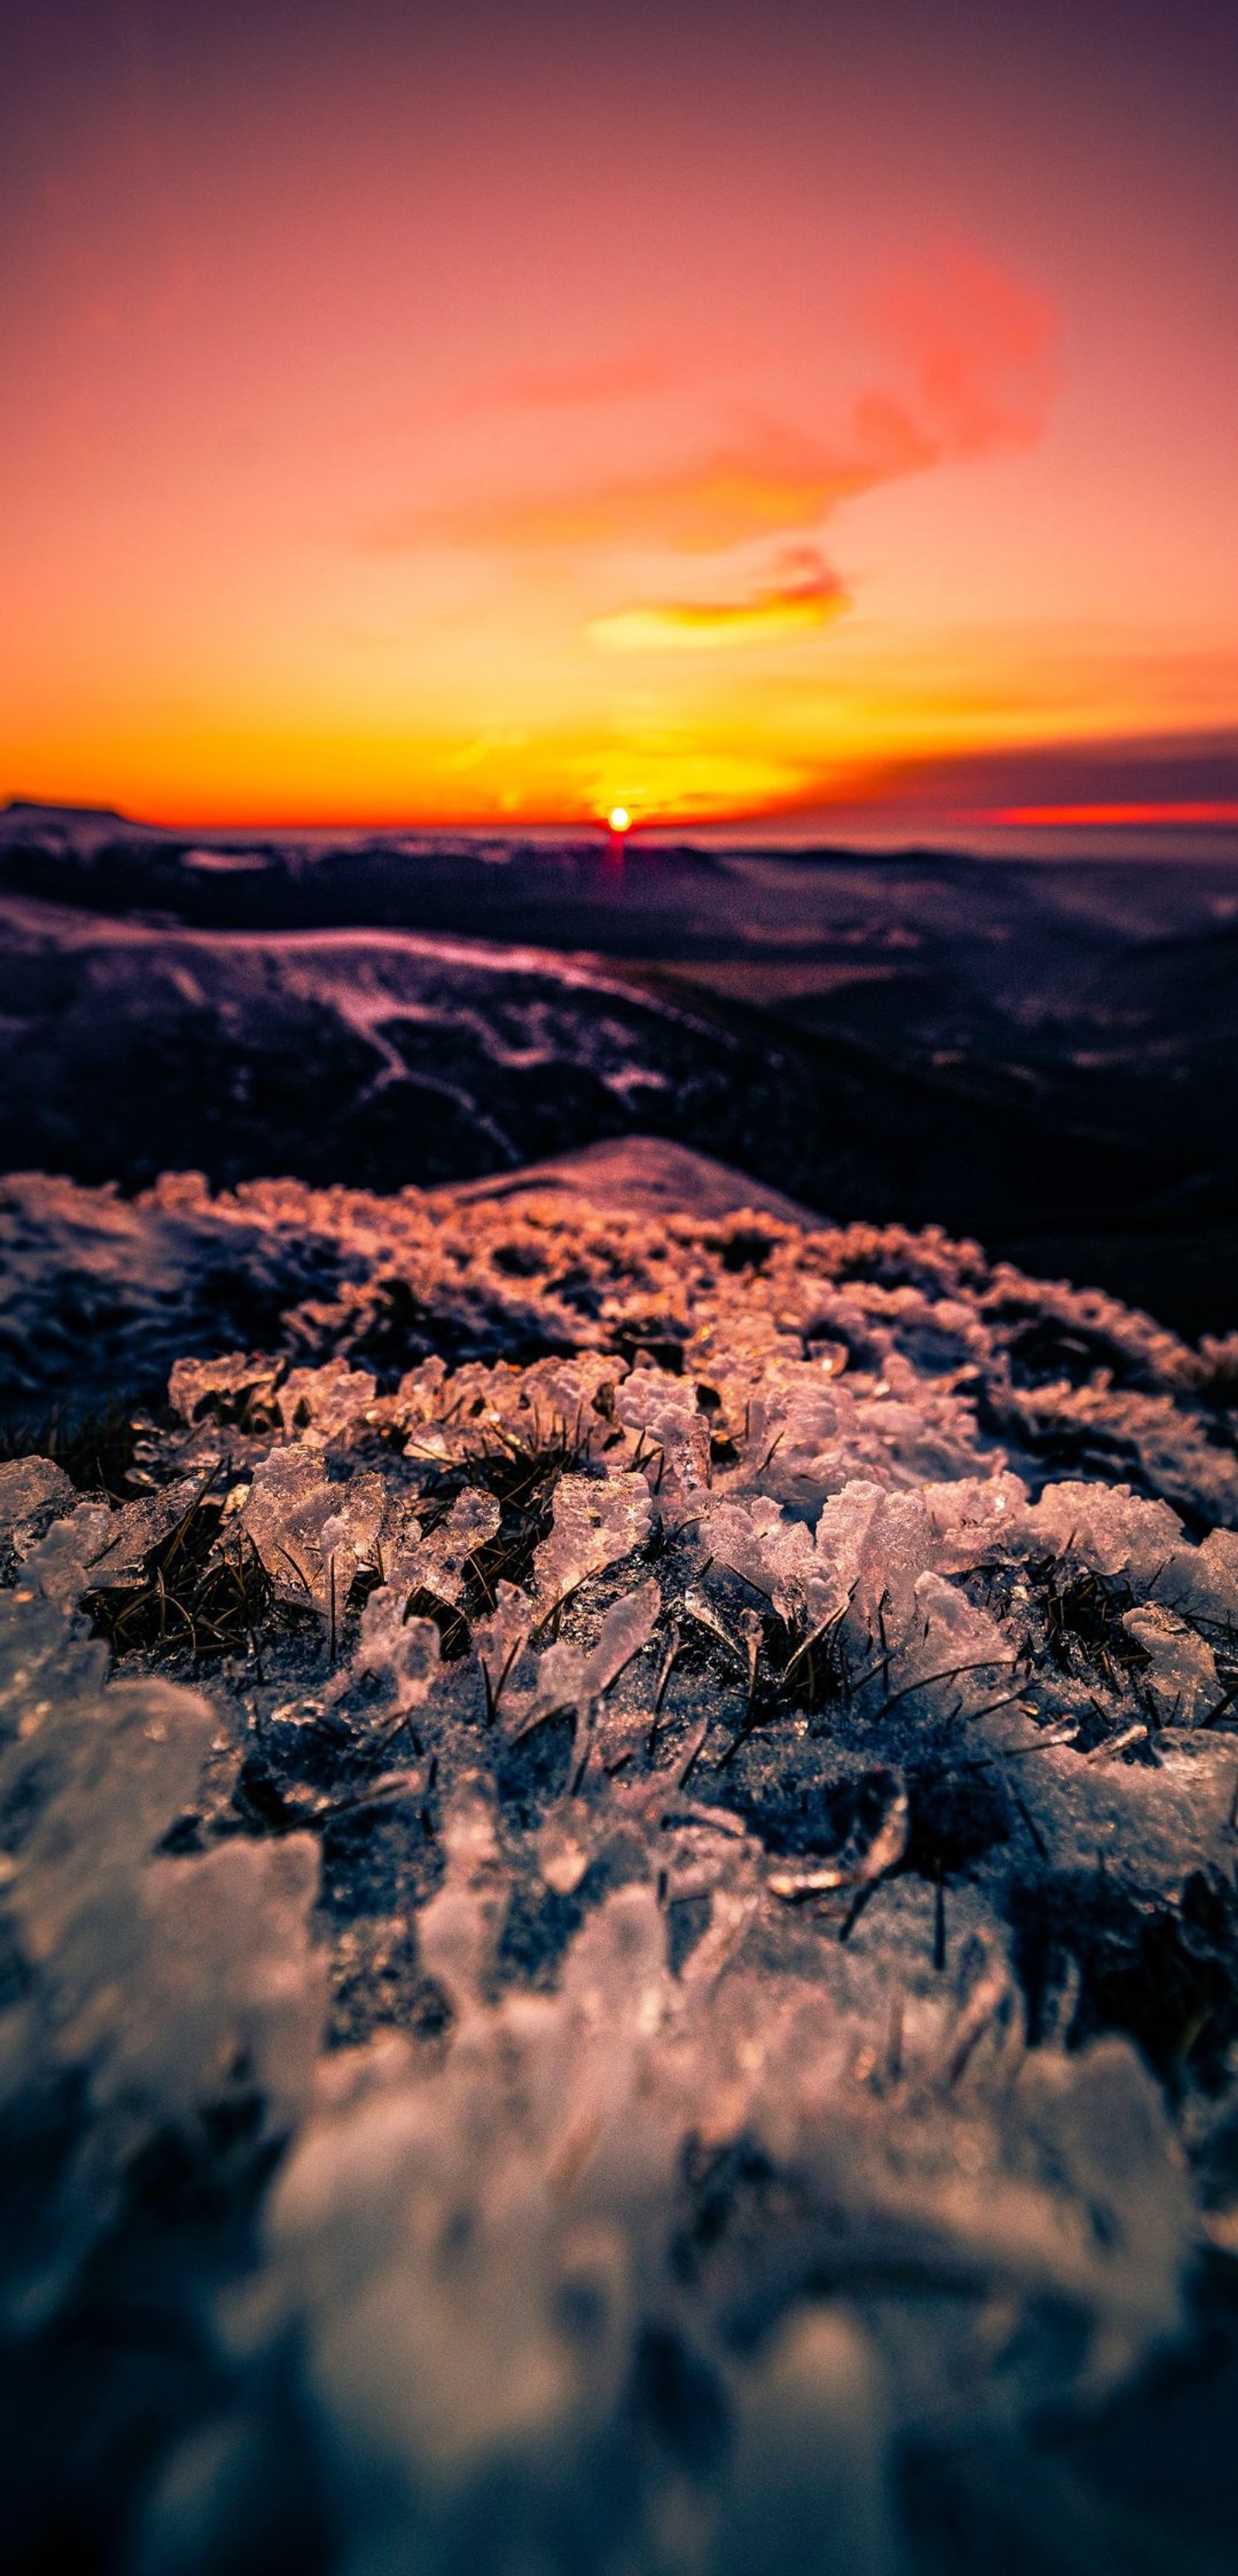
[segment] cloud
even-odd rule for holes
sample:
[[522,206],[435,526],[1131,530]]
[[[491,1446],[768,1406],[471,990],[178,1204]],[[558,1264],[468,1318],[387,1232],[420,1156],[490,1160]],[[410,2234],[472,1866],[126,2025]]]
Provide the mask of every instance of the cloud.
[[487,494],[438,511],[427,509],[391,522],[374,534],[379,550],[397,550],[433,534],[465,545],[555,551],[619,542],[662,547],[687,553],[712,553],[755,538],[815,524],[846,493],[864,489],[872,477],[864,461],[825,449],[780,425],[758,423],[703,457],[652,472],[581,482],[574,491],[518,496]]
[[672,601],[636,606],[591,620],[585,631],[593,642],[617,653],[685,652],[733,648],[778,641],[785,636],[816,629],[846,608],[847,596],[835,572],[809,550],[788,560],[781,580],[755,587],[747,597],[722,601]]
[[1074,810],[1141,806],[1151,810],[1238,806],[1238,729],[1030,744],[903,763],[882,782],[886,795],[913,804],[993,816],[999,811]]
[[[818,434],[732,401],[723,406],[727,426],[700,440],[693,455],[664,456],[635,471],[592,472],[583,464],[569,481],[560,455],[551,481],[539,488],[491,488],[396,515],[370,532],[374,550],[397,552],[431,539],[471,548],[551,553],[621,545],[689,554],[716,553],[763,537],[807,540],[842,501],[939,464],[1033,443],[1042,432],[1054,383],[1055,313],[1048,299],[966,248],[951,245],[917,271],[895,276],[878,301],[874,321],[887,353],[881,379],[861,388],[830,435]],[[633,356],[560,373],[529,373],[496,379],[487,398],[494,409],[603,409],[618,397],[670,385],[657,359]]]
[[965,833],[977,827],[1041,829],[1159,827],[1164,830],[1233,828],[1238,819],[1238,730],[1030,742],[977,751],[943,753],[855,769],[847,778],[821,782],[821,793],[805,800],[802,819],[839,829],[839,817],[863,816],[902,836],[927,828]]
[[900,276],[887,287],[879,308],[886,334],[912,384],[912,411],[919,433],[941,458],[961,459],[1034,443],[1042,434],[1057,378],[1057,315],[1049,298],[964,245],[951,244],[928,274]]

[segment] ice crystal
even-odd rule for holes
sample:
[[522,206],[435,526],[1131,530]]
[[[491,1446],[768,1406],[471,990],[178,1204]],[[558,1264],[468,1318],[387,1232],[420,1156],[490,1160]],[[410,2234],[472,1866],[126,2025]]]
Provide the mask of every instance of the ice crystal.
[[50,1460],[39,1456],[30,1456],[0,1463],[0,1551],[22,1560],[56,1519],[72,1508],[77,1497],[68,1476]]
[[648,1482],[636,1472],[599,1480],[583,1476],[563,1476],[556,1489],[552,1532],[536,1551],[537,1588],[540,1599],[550,1605],[564,1601],[590,1577],[627,1556],[648,1539],[652,1524],[652,1503]]
[[385,1503],[385,1491],[378,1476],[361,1474],[345,1485],[331,1485],[324,1480],[316,1446],[274,1449],[258,1467],[241,1514],[241,1526],[260,1557],[278,1598],[327,1614],[332,1601],[342,1608],[360,1564],[373,1564]]

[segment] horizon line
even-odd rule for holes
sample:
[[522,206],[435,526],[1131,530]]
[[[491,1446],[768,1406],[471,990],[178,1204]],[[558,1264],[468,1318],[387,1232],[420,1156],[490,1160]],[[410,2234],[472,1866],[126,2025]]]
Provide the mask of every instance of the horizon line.
[[11,793],[0,807],[0,822],[22,813],[119,824],[130,829],[175,835],[356,834],[503,840],[549,835],[639,846],[671,836],[688,840],[700,834],[802,831],[807,842],[818,834],[825,846],[833,845],[830,826],[837,817],[839,848],[851,845],[846,828],[891,836],[891,846],[914,847],[926,832],[938,836],[976,832],[1175,832],[1204,838],[1238,829],[1238,798],[1078,799],[932,808],[883,798],[840,800],[833,808],[776,806],[724,814],[686,816],[637,811],[619,835],[604,814],[450,817],[396,813],[246,812],[149,815],[86,800]]

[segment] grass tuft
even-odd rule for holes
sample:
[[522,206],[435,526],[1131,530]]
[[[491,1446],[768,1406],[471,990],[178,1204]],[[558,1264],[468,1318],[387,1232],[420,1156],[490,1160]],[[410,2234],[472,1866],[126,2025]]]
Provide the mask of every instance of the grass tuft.
[[208,1485],[196,1496],[175,1526],[148,1554],[142,1586],[90,1591],[85,1601],[97,1633],[107,1637],[117,1658],[136,1652],[150,1658],[189,1651],[195,1663],[233,1651],[258,1657],[261,1631],[269,1619],[274,1589],[251,1540],[239,1530],[219,1543],[222,1500]]

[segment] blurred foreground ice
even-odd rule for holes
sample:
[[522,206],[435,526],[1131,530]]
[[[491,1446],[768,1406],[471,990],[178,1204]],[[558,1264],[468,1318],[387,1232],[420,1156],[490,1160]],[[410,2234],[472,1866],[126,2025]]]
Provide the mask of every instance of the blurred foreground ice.
[[[14,1324],[33,1386],[70,1269],[97,1391],[148,1385],[221,1259],[264,1277],[280,1317],[268,1350],[181,1358],[106,1497],[37,1455],[0,1467],[0,1795],[11,1966],[0,2033],[13,2212],[3,2272],[7,2347],[56,2411],[55,2468],[34,2442],[15,2488],[19,2564],[76,2531],[79,2563],[170,2570],[749,2572],[764,2570],[1222,2566],[1209,2541],[1140,2523],[1070,2480],[1052,2450],[1193,2335],[1198,2267],[1238,2246],[1233,2090],[1238,2068],[1238,1497],[1228,1345],[1197,1355],[1108,1300],[1035,1284],[934,1233],[815,1228],[708,1171],[682,1173],[678,1211],[639,1154],[495,1192],[377,1199],[270,1184],[221,1201],[184,1179],[133,1205],[50,1181],[12,1185]],[[151,2392],[182,2342],[195,2356],[171,2396]],[[90,2387],[92,2466],[66,2418]],[[138,2360],[112,2381],[119,2317]]]

